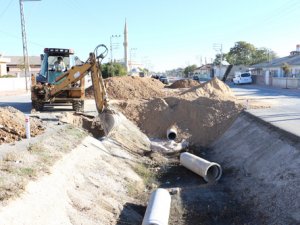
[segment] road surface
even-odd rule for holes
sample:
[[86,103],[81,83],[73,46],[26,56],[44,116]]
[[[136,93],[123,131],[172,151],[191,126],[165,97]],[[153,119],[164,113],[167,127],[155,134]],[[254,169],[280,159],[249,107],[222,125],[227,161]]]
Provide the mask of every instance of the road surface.
[[[270,88],[261,86],[251,85],[241,85],[237,86],[231,85],[230,86],[238,98],[240,99],[252,101],[263,102],[263,103],[271,106],[270,108],[248,109],[247,111],[260,118],[278,127],[294,134],[300,137],[300,90],[290,89],[284,89]],[[30,113],[31,107],[30,94],[19,94],[21,95],[9,96],[0,96],[0,106],[11,106],[16,108],[25,113]],[[85,112],[91,114],[95,113],[96,111],[94,100],[87,100],[85,103]],[[48,107],[49,111],[72,111],[72,106],[65,106],[63,107]]]
[[31,104],[30,93],[26,94],[22,93],[22,94],[7,96],[0,96],[0,107],[9,106],[11,106],[23,112],[24,113],[29,114],[31,110]]
[[271,106],[270,108],[248,109],[247,111],[256,116],[278,127],[296,135],[300,137],[300,90],[294,89],[286,89],[272,88],[260,86],[252,85],[240,85],[238,86],[230,86],[238,98],[250,101],[260,101]]

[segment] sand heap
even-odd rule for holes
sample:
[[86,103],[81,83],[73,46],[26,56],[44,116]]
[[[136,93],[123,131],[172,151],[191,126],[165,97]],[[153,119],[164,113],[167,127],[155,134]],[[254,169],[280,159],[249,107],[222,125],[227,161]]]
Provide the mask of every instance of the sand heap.
[[201,84],[197,81],[188,79],[186,80],[181,80],[175,81],[171,86],[170,84],[169,88],[188,88],[196,86],[198,86]]
[[[25,132],[25,115],[20,111],[12,107],[0,107],[0,144],[4,143],[8,143],[16,141],[26,137]],[[44,129],[40,120],[34,118],[30,118],[31,132],[31,136],[35,136],[43,132]]]
[[135,121],[140,128],[150,137],[161,138],[166,138],[166,130],[172,125],[176,125],[178,128],[178,135],[179,139],[187,139],[192,145],[207,146],[210,144],[224,132],[233,122],[241,110],[242,108],[236,104],[234,96],[230,89],[224,83],[217,79],[212,80],[183,92],[178,96],[162,98],[156,98],[133,107],[129,105],[122,108],[123,113],[128,117]]
[[[157,80],[152,78],[142,77],[144,78],[133,76],[128,76],[124,77],[113,77],[105,79],[105,85],[110,99],[121,99],[125,100],[130,99],[147,99],[155,97],[164,97],[165,95],[162,89],[164,88],[164,84]],[[89,87],[86,91],[86,97],[93,97],[93,87]]]

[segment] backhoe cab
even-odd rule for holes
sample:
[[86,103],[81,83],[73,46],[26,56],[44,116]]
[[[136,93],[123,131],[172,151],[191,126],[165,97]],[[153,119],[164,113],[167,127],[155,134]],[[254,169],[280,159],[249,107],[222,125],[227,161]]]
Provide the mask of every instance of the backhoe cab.
[[[41,70],[37,77],[32,76],[31,98],[32,102],[32,106],[35,110],[42,111],[45,104],[71,103],[74,111],[83,111],[85,94],[84,78],[87,74],[91,73],[92,80],[96,104],[98,112],[101,113],[104,109],[107,103],[106,93],[102,77],[100,65],[102,59],[106,56],[108,51],[106,45],[98,45],[96,48],[94,53],[90,53],[88,60],[80,65],[75,65],[75,57],[73,57],[73,51],[69,49],[46,48],[43,55],[41,56],[42,60],[42,65]],[[98,56],[98,48],[104,48],[104,51]],[[58,57],[61,57],[63,64],[60,61],[60,67],[58,67]]]
[[[37,87],[36,85],[56,85],[63,81],[56,81],[56,79],[73,66],[77,65],[76,64],[76,57],[74,57],[74,51],[71,49],[49,48],[45,48],[44,52],[41,56],[42,63],[41,64],[41,69],[39,73],[36,78],[32,78],[32,104],[33,108],[39,111],[43,110],[45,104],[72,104],[73,110],[78,111],[83,111],[84,104],[85,92],[84,77],[75,83],[71,83],[54,96],[52,98],[40,99],[39,95],[36,91]],[[55,64],[61,59],[61,65],[64,65],[59,67]]]

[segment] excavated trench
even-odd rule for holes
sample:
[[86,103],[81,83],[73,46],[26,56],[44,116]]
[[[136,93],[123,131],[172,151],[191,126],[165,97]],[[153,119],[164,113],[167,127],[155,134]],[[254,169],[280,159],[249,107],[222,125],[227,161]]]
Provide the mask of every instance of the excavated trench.
[[[300,144],[299,138],[287,133],[261,121],[247,113],[242,113],[235,121],[229,129],[209,147],[205,148],[190,146],[188,151],[205,159],[219,163],[223,170],[223,177],[216,183],[208,184],[200,177],[179,164],[179,153],[164,155],[164,163],[157,162],[152,171],[156,171],[157,187],[177,190],[172,196],[169,224],[184,225],[195,225],[258,224],[272,224],[276,225],[291,224],[300,224],[299,216],[300,208],[298,189],[300,182],[299,172],[300,158],[299,154]],[[117,224],[141,224],[146,208],[146,200],[143,205],[128,202],[123,207]],[[81,126],[89,131],[98,139],[104,133],[99,131],[100,124],[81,115],[82,121]],[[137,215],[133,217],[129,215]]]

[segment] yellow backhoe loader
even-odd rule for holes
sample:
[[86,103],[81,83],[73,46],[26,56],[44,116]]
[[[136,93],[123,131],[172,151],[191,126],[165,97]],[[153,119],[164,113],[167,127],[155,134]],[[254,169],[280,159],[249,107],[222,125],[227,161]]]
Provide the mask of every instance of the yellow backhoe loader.
[[[62,67],[57,71],[54,67],[56,66],[54,62],[56,58],[63,58],[63,67],[67,67],[70,65],[72,51],[68,49],[60,49],[48,48],[44,50],[44,54],[42,57],[42,67],[40,72],[37,77],[32,77],[31,98],[33,108],[39,111],[43,110],[45,104],[66,103],[72,103],[74,111],[83,111],[85,93],[84,78],[87,74],[91,73],[92,83],[94,90],[95,99],[98,112],[101,113],[107,105],[107,96],[103,80],[100,65],[101,67],[101,60],[106,56],[108,51],[106,45],[98,45],[93,53],[90,53],[88,60],[80,65],[76,65],[67,70],[62,71]],[[101,54],[97,55],[100,48],[105,49]],[[66,66],[64,62],[66,62]]]

